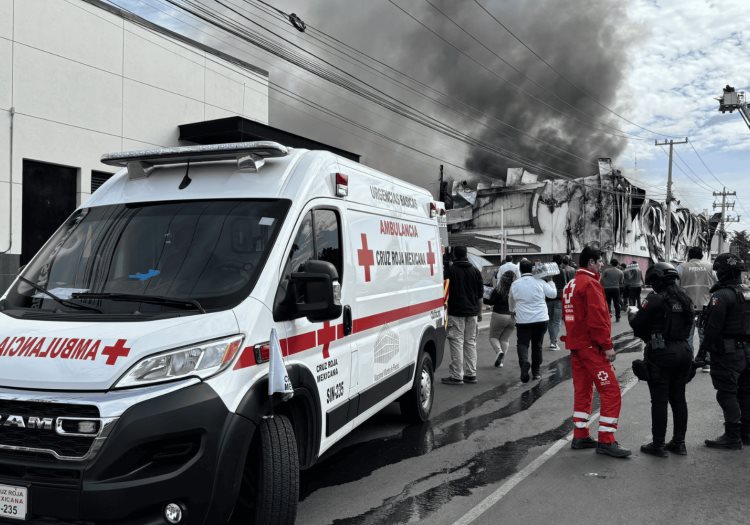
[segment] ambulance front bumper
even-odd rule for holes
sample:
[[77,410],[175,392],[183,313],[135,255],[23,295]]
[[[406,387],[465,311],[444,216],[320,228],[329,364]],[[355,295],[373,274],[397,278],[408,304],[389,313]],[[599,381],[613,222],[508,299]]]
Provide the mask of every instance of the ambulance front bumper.
[[25,488],[27,495],[25,521],[0,518],[0,523],[25,523],[83,525],[164,525],[164,506],[174,502],[184,509],[183,524],[221,524],[229,518],[238,494],[247,446],[255,430],[254,423],[229,411],[211,387],[196,379],[154,388],[115,392],[108,398],[109,394],[58,394],[40,393],[0,390],[0,407],[21,411],[46,402],[50,414],[55,412],[54,406],[68,406],[80,403],[98,407],[102,418],[114,420],[106,437],[93,453],[80,449],[88,455],[82,460],[60,459],[53,454],[3,446],[3,427],[0,427],[0,485]]

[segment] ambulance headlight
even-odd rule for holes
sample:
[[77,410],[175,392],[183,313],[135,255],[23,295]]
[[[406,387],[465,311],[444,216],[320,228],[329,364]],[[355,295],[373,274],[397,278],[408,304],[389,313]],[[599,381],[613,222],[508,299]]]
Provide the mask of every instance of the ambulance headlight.
[[204,379],[214,375],[226,369],[233,361],[242,345],[243,339],[242,335],[233,337],[199,344],[147,357],[135,364],[116,384],[114,388],[121,388],[145,385],[192,376]]

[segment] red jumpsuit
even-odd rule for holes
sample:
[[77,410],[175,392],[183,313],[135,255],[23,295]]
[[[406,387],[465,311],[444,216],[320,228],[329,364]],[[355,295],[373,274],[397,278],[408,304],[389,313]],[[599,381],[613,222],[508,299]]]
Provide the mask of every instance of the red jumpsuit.
[[589,420],[591,415],[593,387],[597,389],[601,403],[598,439],[600,443],[614,443],[621,404],[621,393],[614,369],[603,352],[613,348],[611,337],[611,321],[603,287],[600,283],[597,275],[585,269],[578,269],[575,277],[565,287],[562,294],[563,308],[563,316],[566,328],[565,345],[571,352],[571,361],[574,390],[574,438],[589,438]]

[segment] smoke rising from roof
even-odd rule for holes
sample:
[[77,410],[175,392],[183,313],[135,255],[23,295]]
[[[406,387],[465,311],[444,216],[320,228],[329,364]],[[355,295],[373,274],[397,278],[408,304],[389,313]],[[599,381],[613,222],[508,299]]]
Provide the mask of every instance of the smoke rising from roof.
[[[624,150],[627,140],[609,133],[621,134],[608,127],[621,127],[624,123],[542,63],[472,2],[455,2],[451,0],[429,0],[488,47],[542,87],[518,74],[474,41],[429,5],[424,4],[419,18],[491,69],[522,88],[518,89],[496,77],[461,55],[420,26],[410,35],[409,48],[420,55],[423,71],[432,73],[435,82],[443,85],[449,94],[484,111],[483,121],[487,126],[474,126],[471,134],[494,147],[512,152],[525,159],[528,163],[505,159],[480,147],[471,147],[465,165],[472,172],[504,179],[507,168],[522,165],[546,178],[552,176],[533,165],[541,165],[570,176],[586,176],[596,172],[596,157],[614,158]],[[568,79],[607,106],[612,108],[627,65],[627,41],[618,29],[626,15],[624,5],[612,1],[582,0],[562,3],[555,0],[539,0],[519,2],[504,0],[479,0],[490,12]],[[549,144],[544,144],[503,125],[500,120]]]
[[[393,0],[400,6],[495,74],[455,50],[388,2],[356,5],[346,0],[327,0],[314,6],[300,0],[285,0],[279,7],[300,14],[305,20],[450,96],[428,93],[473,118],[462,116],[383,80],[369,77],[371,83],[496,150],[511,152],[513,161],[476,145],[467,146],[390,114],[381,108],[374,108],[380,118],[341,99],[333,99],[336,108],[397,140],[466,167],[472,173],[504,180],[507,168],[522,166],[544,178],[556,176],[547,170],[572,177],[595,174],[597,157],[616,158],[625,148],[627,139],[607,133],[624,124],[590,97],[596,97],[604,106],[613,107],[627,67],[628,42],[621,28],[626,18],[626,8],[613,0],[577,0],[569,3],[552,0],[478,0],[496,17],[573,83],[584,88],[591,96],[582,93],[544,65],[472,1],[429,0],[489,48],[520,70],[520,75],[464,33],[423,0]],[[279,124],[363,154],[363,162],[419,184],[434,184],[439,160],[422,157],[392,144],[363,141],[318,126],[308,128],[294,115],[271,111]],[[468,177],[449,168],[460,179]]]

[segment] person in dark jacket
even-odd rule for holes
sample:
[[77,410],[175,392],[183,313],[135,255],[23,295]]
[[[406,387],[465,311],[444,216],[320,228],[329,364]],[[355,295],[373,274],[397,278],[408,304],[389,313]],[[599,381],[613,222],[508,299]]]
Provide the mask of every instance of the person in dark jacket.
[[737,450],[750,443],[750,334],[748,334],[750,287],[741,284],[741,272],[745,269],[744,262],[737,256],[730,253],[721,253],[714,261],[713,268],[719,281],[711,290],[712,294],[705,317],[704,336],[695,363],[704,365],[709,352],[711,357],[710,373],[713,385],[716,390],[716,398],[723,412],[725,430],[724,434],[715,439],[705,441],[706,447]]
[[476,383],[476,360],[477,356],[476,347],[477,324],[481,319],[481,310],[484,288],[481,272],[468,261],[466,246],[456,246],[453,250],[453,263],[449,269],[448,330],[447,336],[450,346],[451,360],[449,366],[450,376],[441,379],[443,384],[458,385],[465,383]]
[[[670,263],[660,262],[650,268],[646,276],[646,283],[655,290],[646,297],[637,313],[629,313],[629,321],[635,335],[646,343],[644,354],[648,375],[648,384],[651,396],[652,441],[640,447],[643,453],[666,458],[668,451],[682,455],[687,454],[685,444],[688,416],[688,409],[685,396],[685,385],[689,381],[692,368],[692,352],[687,340],[693,324],[693,304],[683,289],[676,285],[679,275]],[[673,439],[665,444],[668,415],[667,410],[668,403],[672,410],[674,425]]]
[[515,327],[515,321],[509,309],[509,294],[511,285],[516,278],[516,274],[512,269],[502,274],[497,285],[492,291],[489,298],[485,303],[493,306],[493,311],[490,324],[489,333],[489,342],[496,354],[495,367],[502,367],[504,357],[508,350],[510,338]]

